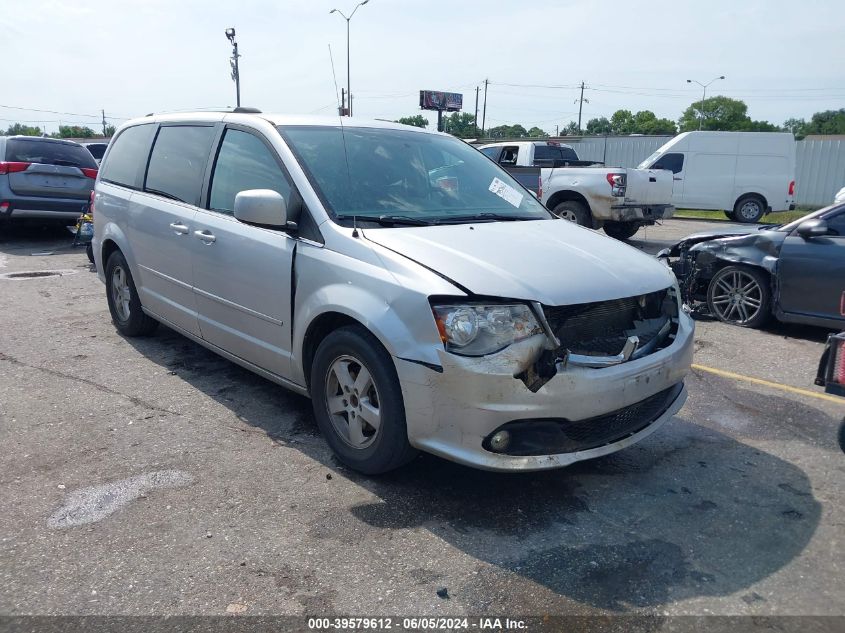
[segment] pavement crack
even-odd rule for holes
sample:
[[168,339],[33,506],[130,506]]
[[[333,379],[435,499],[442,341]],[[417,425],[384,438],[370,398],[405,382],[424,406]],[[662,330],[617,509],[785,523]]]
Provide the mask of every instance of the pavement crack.
[[115,390],[89,379],[60,371],[27,363],[7,354],[0,352],[0,361],[4,361],[14,365],[24,367],[49,374],[58,377],[88,385],[102,392],[121,397],[126,399],[138,406],[170,415],[181,416],[180,413],[169,409],[160,407],[135,396]]

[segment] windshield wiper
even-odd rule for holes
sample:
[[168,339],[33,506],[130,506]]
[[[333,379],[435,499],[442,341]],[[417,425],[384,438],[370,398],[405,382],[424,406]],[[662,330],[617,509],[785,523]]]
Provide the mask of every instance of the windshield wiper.
[[372,222],[384,225],[427,226],[439,223],[437,220],[428,220],[404,216],[383,215],[375,217],[371,216],[338,215],[337,220],[355,220],[359,222]]
[[543,219],[542,217],[524,216],[516,216],[486,212],[470,215],[452,216],[439,219],[437,223],[445,224],[460,223],[480,221],[484,222],[499,221],[522,221]]
[[149,188],[145,188],[144,191],[148,193],[153,193],[151,194],[159,195],[168,199],[185,203],[187,202],[178,197],[172,194],[162,191],[154,189]]

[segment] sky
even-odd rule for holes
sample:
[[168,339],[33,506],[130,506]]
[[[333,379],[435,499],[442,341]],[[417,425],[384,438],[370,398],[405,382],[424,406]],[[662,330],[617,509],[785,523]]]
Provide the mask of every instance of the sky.
[[[841,0],[738,0],[619,2],[612,0],[369,0],[351,19],[351,75],[354,117],[394,119],[419,113],[419,89],[444,90],[464,93],[464,111],[475,112],[475,88],[488,79],[486,126],[518,123],[552,132],[578,117],[579,84],[585,82],[583,121],[612,114],[616,109],[647,110],[674,120],[702,93],[688,78],[704,82],[725,75],[708,88],[708,96],[720,94],[746,101],[750,117],[779,124],[790,117],[809,118],[814,112],[845,107],[845,29],[841,17]],[[268,112],[335,114],[339,88],[347,84],[346,21],[330,9],[351,13],[357,0],[15,0],[0,0],[4,61],[0,68],[0,128],[20,120],[54,132],[60,123],[98,126],[101,109],[113,124],[151,112],[221,108],[235,105],[235,88],[229,74],[230,45],[223,31],[235,26],[240,50],[242,104]],[[434,124],[436,113],[422,113]]]

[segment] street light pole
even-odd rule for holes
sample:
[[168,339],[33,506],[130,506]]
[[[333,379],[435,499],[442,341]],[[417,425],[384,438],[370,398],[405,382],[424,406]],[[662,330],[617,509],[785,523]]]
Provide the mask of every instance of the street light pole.
[[695,83],[702,87],[703,91],[701,105],[700,109],[699,126],[700,132],[702,129],[704,113],[703,111],[705,98],[706,98],[706,91],[707,87],[713,83],[718,80],[724,80],[726,76],[719,76],[704,84],[695,80],[686,79],[687,83]]
[[240,56],[238,52],[238,45],[235,38],[235,29],[234,27],[226,29],[225,33],[233,47],[233,53],[230,62],[232,70],[231,75],[236,85],[236,104],[238,108],[241,105],[240,100],[239,66],[238,59]]
[[362,6],[368,3],[370,0],[364,0],[356,5],[351,14],[347,17],[343,12],[338,9],[332,9],[329,14],[337,13],[345,19],[347,24],[347,100],[348,105],[347,110],[347,116],[352,116],[351,76],[350,55],[350,22],[356,11]]

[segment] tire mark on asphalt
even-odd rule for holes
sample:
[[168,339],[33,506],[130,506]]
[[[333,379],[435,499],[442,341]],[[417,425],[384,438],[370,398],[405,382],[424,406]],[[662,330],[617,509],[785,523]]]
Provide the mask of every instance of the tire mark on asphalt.
[[112,395],[121,397],[126,399],[138,406],[163,413],[178,416],[182,416],[179,412],[160,407],[135,396],[115,390],[89,379],[77,376],[57,370],[52,369],[27,363],[7,354],[0,352],[0,361],[5,361],[14,365],[24,367],[52,375],[58,377],[88,385],[102,392]]

